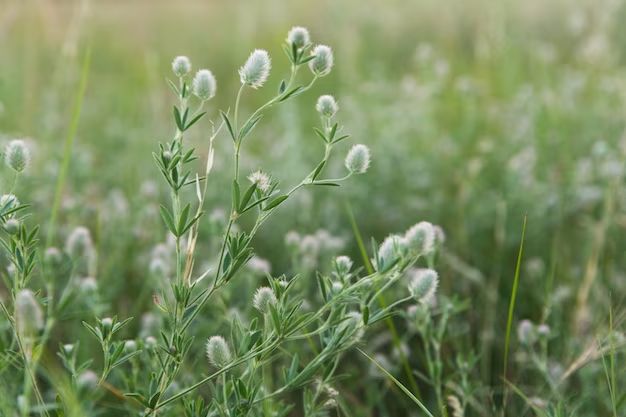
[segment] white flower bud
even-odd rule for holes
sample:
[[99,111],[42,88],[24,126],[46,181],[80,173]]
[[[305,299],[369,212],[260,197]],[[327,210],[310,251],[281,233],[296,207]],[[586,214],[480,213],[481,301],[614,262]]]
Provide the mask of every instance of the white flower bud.
[[296,26],[291,28],[291,29],[288,33],[287,39],[287,43],[291,45],[295,45],[297,48],[301,48],[309,44],[310,44],[310,35],[307,29],[299,26]]
[[175,75],[179,77],[182,77],[188,74],[191,70],[191,63],[188,57],[184,56],[177,56],[172,63],[172,69]]
[[259,88],[265,83],[269,75],[271,67],[271,61],[268,52],[264,50],[258,49],[251,53],[245,64],[239,69],[239,72],[241,83],[249,86],[253,88]]
[[347,275],[350,271],[352,267],[353,263],[351,259],[347,256],[339,256],[334,259],[334,262],[335,268],[338,274],[342,276]]
[[86,227],[79,226],[72,231],[66,240],[65,249],[67,254],[74,258],[78,258],[88,256],[93,249],[93,245],[90,232]]
[[309,61],[309,66],[312,72],[316,75],[321,77],[329,74],[331,70],[334,63],[334,59],[332,49],[325,45],[317,45],[311,52],[315,57]]
[[126,340],[124,344],[124,353],[129,354],[135,352],[137,349],[137,344],[135,340]]
[[423,304],[429,303],[433,298],[436,292],[438,284],[438,276],[437,272],[431,269],[417,269],[412,272],[408,287],[411,294],[418,301]]
[[44,318],[42,310],[32,291],[28,289],[23,289],[18,292],[15,299],[15,317],[17,330],[21,337],[25,339],[29,339],[37,335],[37,334],[44,326]]
[[360,144],[355,144],[350,150],[347,155],[345,159],[345,165],[348,170],[352,173],[359,174],[365,173],[369,167],[370,163],[370,152],[368,147],[364,145]]
[[61,252],[58,248],[54,247],[49,247],[45,250],[44,257],[44,261],[51,269],[55,270],[59,268],[63,261],[63,256]]
[[80,284],[80,291],[86,294],[90,295],[96,292],[98,288],[97,282],[95,278],[93,277],[86,277],[81,280],[79,286]]
[[90,370],[85,370],[78,376],[77,381],[78,386],[82,389],[88,390],[90,391],[96,389],[99,379],[96,373]]
[[111,332],[113,325],[113,319],[109,317],[108,317],[101,319],[101,326],[103,330],[103,332],[105,336],[107,335]]
[[528,346],[534,344],[537,339],[537,333],[534,324],[529,320],[526,319],[519,322],[517,329],[517,333],[518,339],[521,343]]
[[72,344],[66,344],[64,345],[63,346],[63,350],[66,355],[70,355],[73,353],[74,349],[75,346]]
[[153,349],[157,347],[157,341],[155,337],[153,336],[147,336],[144,340],[144,344],[147,349]]
[[5,161],[8,166],[15,171],[19,173],[23,172],[27,167],[30,161],[30,151],[26,144],[23,140],[16,139],[11,141],[7,146],[5,150]]
[[6,232],[12,235],[17,234],[20,228],[20,221],[14,218],[11,218],[6,221],[4,225],[4,230],[5,228]]
[[323,116],[330,118],[334,116],[338,110],[338,105],[334,97],[330,95],[321,95],[318,99],[316,106],[316,110]]
[[228,365],[232,360],[231,353],[227,343],[223,337],[218,335],[219,336],[213,336],[209,338],[206,347],[207,355],[209,360],[211,364],[220,369]]
[[276,304],[277,300],[276,296],[271,288],[267,287],[261,287],[256,290],[253,299],[253,306],[258,310],[263,313],[270,313],[270,306]]
[[192,91],[199,99],[204,100],[208,100],[214,97],[216,92],[216,80],[214,76],[210,70],[206,69],[200,69],[196,74],[192,82]]
[[409,249],[414,252],[420,254],[428,254],[434,249],[436,236],[434,227],[430,222],[423,221],[414,225],[406,232],[405,236]]

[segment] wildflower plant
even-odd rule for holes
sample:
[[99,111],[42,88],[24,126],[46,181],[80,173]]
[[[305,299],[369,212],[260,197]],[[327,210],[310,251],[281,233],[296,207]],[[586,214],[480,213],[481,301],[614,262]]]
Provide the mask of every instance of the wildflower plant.
[[[155,163],[169,189],[170,201],[160,207],[161,217],[173,241],[174,261],[173,278],[155,291],[154,303],[165,319],[159,337],[148,336],[140,343],[118,340],[117,335],[129,319],[104,318],[85,325],[101,344],[104,356],[98,384],[112,384],[125,391],[126,407],[148,416],[185,412],[189,415],[207,414],[244,415],[281,407],[284,411],[293,406],[284,403],[295,390],[304,393],[304,415],[313,416],[336,407],[337,392],[332,386],[343,353],[361,341],[367,327],[389,316],[399,304],[412,300],[416,296],[405,289],[406,296],[385,307],[378,306],[374,301],[395,283],[425,254],[422,250],[401,250],[384,242],[380,251],[391,250],[393,255],[378,255],[378,270],[363,277],[350,258],[343,256],[335,258],[331,275],[318,274],[318,297],[309,301],[319,303],[314,310],[305,309],[298,276],[266,276],[267,285],[258,287],[249,299],[258,317],[245,322],[235,315],[228,333],[198,335],[198,319],[207,313],[206,306],[220,298],[220,290],[238,279],[243,267],[254,257],[253,241],[260,228],[296,193],[307,187],[336,186],[354,175],[367,172],[370,161],[369,149],[364,145],[354,145],[345,158],[346,174],[338,178],[325,178],[325,169],[337,145],[349,137],[335,120],[338,110],[337,101],[330,95],[322,95],[315,106],[322,124],[313,131],[322,140],[324,151],[320,160],[305,177],[284,188],[280,179],[262,170],[245,175],[240,166],[245,143],[253,139],[254,130],[269,110],[285,104],[311,89],[319,78],[329,74],[333,65],[332,49],[322,45],[313,47],[307,29],[294,27],[289,33],[283,49],[292,66],[287,81],[280,81],[277,94],[246,117],[242,117],[242,100],[246,91],[264,87],[269,81],[271,61],[267,51],[255,50],[239,70],[241,84],[231,111],[219,111],[220,123],[214,125],[207,141],[206,157],[201,172],[194,172],[200,155],[186,143],[187,132],[206,115],[204,108],[215,94],[217,82],[209,70],[202,69],[190,80],[191,64],[189,58],[177,57],[171,65],[176,79],[169,83],[178,100],[173,109],[175,132],[171,140],[160,145],[154,156]],[[233,144],[233,169],[231,189],[231,205],[224,229],[218,236],[218,251],[210,269],[198,270],[197,258],[207,256],[198,250],[198,241],[213,164],[215,140],[223,132]],[[196,363],[198,336],[204,336],[209,372],[201,377],[182,372],[191,363]],[[285,355],[285,347],[306,340],[318,346],[309,356]],[[285,373],[268,380],[269,365],[283,363]],[[309,82],[297,83],[299,70],[307,65],[311,72]],[[238,221],[244,216],[254,219],[250,228],[244,228]],[[421,289],[423,298],[433,296],[436,282],[430,288]],[[142,379],[124,377],[128,366],[134,375],[145,375]],[[69,370],[74,373],[71,359],[64,355]],[[78,238],[70,247],[80,247]]]

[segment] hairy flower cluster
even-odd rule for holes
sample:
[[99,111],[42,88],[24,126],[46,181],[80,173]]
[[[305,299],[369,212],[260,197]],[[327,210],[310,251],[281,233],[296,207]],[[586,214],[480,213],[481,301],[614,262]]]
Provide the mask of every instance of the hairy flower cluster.
[[210,70],[206,69],[200,69],[196,74],[193,79],[192,84],[192,92],[200,99],[204,101],[208,100],[214,97],[216,93],[217,85],[216,80],[213,74]]
[[316,109],[320,115],[328,118],[332,118],[337,112],[339,108],[337,103],[335,99],[332,95],[323,95],[318,98],[316,105]]
[[329,74],[334,64],[334,58],[332,50],[329,46],[323,45],[318,45],[314,47],[311,53],[314,57],[309,63],[309,67],[312,72],[317,76],[321,77]]
[[411,294],[417,301],[423,304],[427,304],[431,302],[436,292],[438,285],[438,280],[439,282],[437,271],[427,268],[426,268],[412,270],[408,286]]
[[222,336],[216,335],[217,336],[212,336],[208,339],[206,347],[207,356],[211,364],[220,369],[225,367],[232,361],[232,357],[229,346],[225,340]]
[[178,56],[173,59],[172,65],[172,70],[177,77],[182,77],[188,74],[191,70],[191,63],[188,57],[184,56]]
[[260,88],[266,81],[269,76],[271,68],[271,60],[267,51],[260,49],[258,49],[253,51],[243,66],[239,70],[240,80],[242,84],[247,85],[253,88]]
[[44,319],[42,310],[32,291],[28,289],[23,289],[16,294],[15,301],[15,317],[18,334],[23,338],[32,338],[44,327]]
[[258,189],[264,193],[270,190],[271,182],[271,178],[265,173],[259,170],[252,173],[248,176],[249,181],[256,185],[257,189]]
[[28,147],[24,141],[19,139],[14,140],[10,141],[5,150],[5,161],[7,165],[16,172],[19,173],[23,172],[28,166],[30,161],[30,151]]
[[288,32],[287,39],[287,44],[294,45],[298,48],[303,48],[311,43],[309,31],[305,28],[300,26],[295,26]]
[[370,151],[368,147],[362,144],[354,144],[348,153],[345,159],[345,165],[350,173],[359,174],[365,173],[369,167],[370,163]]
[[263,313],[270,313],[270,305],[276,305],[277,301],[276,295],[272,289],[268,287],[261,287],[256,290],[253,299],[253,306],[258,310]]

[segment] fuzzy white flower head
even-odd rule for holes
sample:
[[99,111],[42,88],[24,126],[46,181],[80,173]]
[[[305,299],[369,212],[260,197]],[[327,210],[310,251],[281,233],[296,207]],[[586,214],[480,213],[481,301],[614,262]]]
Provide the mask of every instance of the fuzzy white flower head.
[[176,56],[172,62],[172,69],[175,75],[179,77],[182,77],[188,74],[191,70],[191,63],[188,57],[184,56]]
[[230,363],[232,359],[231,353],[227,343],[222,336],[216,335],[218,336],[213,336],[208,339],[206,347],[207,355],[210,362],[212,364],[216,367],[221,369]]
[[240,79],[242,84],[248,85],[254,88],[259,88],[265,83],[269,75],[271,67],[271,61],[268,52],[264,50],[258,49],[253,51],[245,63],[239,70]]
[[259,170],[249,175],[248,178],[253,184],[256,184],[257,188],[264,193],[268,191],[271,185],[271,181],[269,176],[265,173]]
[[77,227],[71,232],[66,241],[65,248],[66,253],[72,257],[79,257],[88,256],[93,249],[93,245],[90,232],[87,228],[81,226]]
[[30,161],[30,151],[24,140],[16,139],[9,142],[5,149],[5,161],[7,165],[16,172],[20,173],[24,171],[28,166]]
[[17,330],[21,337],[29,339],[35,336],[44,326],[44,319],[42,310],[32,291],[28,289],[23,289],[16,294],[15,303],[15,318]]
[[260,257],[255,255],[250,259],[246,265],[248,269],[254,273],[259,275],[264,276],[271,273],[271,265],[269,261]]
[[369,167],[370,163],[370,151],[368,147],[362,144],[356,144],[352,146],[345,159],[345,165],[348,170],[352,173],[359,174],[365,173]]
[[438,275],[436,271],[426,268],[421,269],[417,269],[413,271],[409,283],[409,290],[412,296],[416,298],[420,303],[425,304],[430,303],[436,292],[438,285]]
[[305,28],[300,26],[292,27],[287,36],[287,43],[291,45],[295,45],[297,48],[301,48],[309,44],[310,44],[310,36],[309,31]]
[[311,54],[315,56],[309,63],[309,67],[314,74],[321,77],[329,74],[332,68],[334,63],[334,59],[332,50],[329,46],[323,45],[318,45],[312,50]]
[[431,253],[435,246],[436,234],[434,226],[430,223],[425,221],[421,221],[410,228],[405,234],[405,238],[410,249],[415,252],[421,254]]
[[196,74],[192,82],[192,88],[193,94],[197,96],[200,100],[208,100],[214,97],[216,92],[217,85],[216,80],[213,74],[210,70],[206,69],[200,69]]
[[347,256],[339,256],[334,259],[335,268],[338,274],[343,276],[349,273],[352,267],[353,263],[351,259]]
[[406,247],[406,243],[403,237],[396,235],[389,235],[381,244],[378,250],[378,255],[377,253],[378,261],[376,262],[378,271],[386,271],[401,257]]
[[323,116],[330,118],[334,116],[338,110],[338,105],[334,97],[330,95],[323,95],[318,98],[316,105],[316,110]]
[[13,194],[5,194],[0,197],[0,208],[8,210],[18,207],[20,203],[16,196]]
[[276,295],[272,289],[268,287],[261,287],[256,290],[253,299],[253,306],[262,313],[270,313],[270,305],[276,305],[277,301]]
[[525,319],[519,322],[517,329],[517,333],[518,339],[522,344],[527,345],[531,345],[535,343],[537,339],[537,334],[535,326],[530,320]]

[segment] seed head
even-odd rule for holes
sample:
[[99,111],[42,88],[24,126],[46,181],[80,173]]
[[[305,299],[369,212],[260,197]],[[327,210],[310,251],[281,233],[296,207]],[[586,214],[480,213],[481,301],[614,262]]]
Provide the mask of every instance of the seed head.
[[210,70],[206,69],[200,69],[196,74],[192,82],[192,89],[193,93],[200,99],[204,101],[208,100],[214,97],[216,92],[216,80],[214,76]]
[[307,29],[299,26],[294,26],[296,27],[292,27],[287,36],[287,43],[291,45],[295,45],[297,48],[301,48],[309,44],[310,44],[310,35]]
[[18,332],[22,338],[32,338],[44,327],[44,319],[42,310],[32,291],[28,289],[22,289],[17,293],[15,301],[15,318]]
[[256,290],[253,299],[253,306],[262,313],[270,313],[270,305],[276,305],[277,301],[276,295],[272,289],[268,287],[261,287]]
[[251,53],[245,64],[239,69],[239,72],[241,83],[256,89],[262,86],[266,81],[269,75],[271,67],[271,61],[268,52],[264,50],[258,49]]
[[425,304],[429,303],[435,295],[438,284],[438,275],[435,270],[423,268],[425,269],[418,269],[414,270],[409,282],[409,290],[412,296],[416,298],[420,303]]
[[324,76],[330,73],[334,63],[334,59],[332,49],[325,45],[317,45],[311,52],[314,57],[309,63],[309,67],[314,74],[320,77]]
[[207,354],[209,360],[211,364],[220,369],[224,367],[229,364],[232,360],[231,352],[225,340],[222,336],[217,335],[209,338],[206,346]]
[[12,141],[6,146],[5,153],[5,161],[7,165],[16,172],[20,173],[24,171],[28,166],[30,161],[30,151],[26,143],[22,140],[17,139]]
[[264,193],[268,191],[271,185],[271,180],[269,176],[265,173],[259,170],[249,174],[248,179],[254,184],[256,184],[257,188]]
[[172,69],[175,75],[179,77],[182,77],[188,74],[191,70],[191,63],[188,57],[184,56],[177,56],[172,63]]
[[434,227],[430,222],[422,221],[413,226],[406,232],[405,237],[410,250],[419,254],[425,254],[430,253],[434,249],[436,236]]
[[334,116],[338,110],[338,105],[334,97],[330,95],[321,95],[318,99],[316,106],[316,110],[323,116],[330,118]]
[[368,147],[364,145],[360,144],[355,144],[350,150],[347,155],[345,159],[345,165],[348,170],[352,173],[357,174],[361,174],[366,172],[369,167],[370,163],[370,151]]

